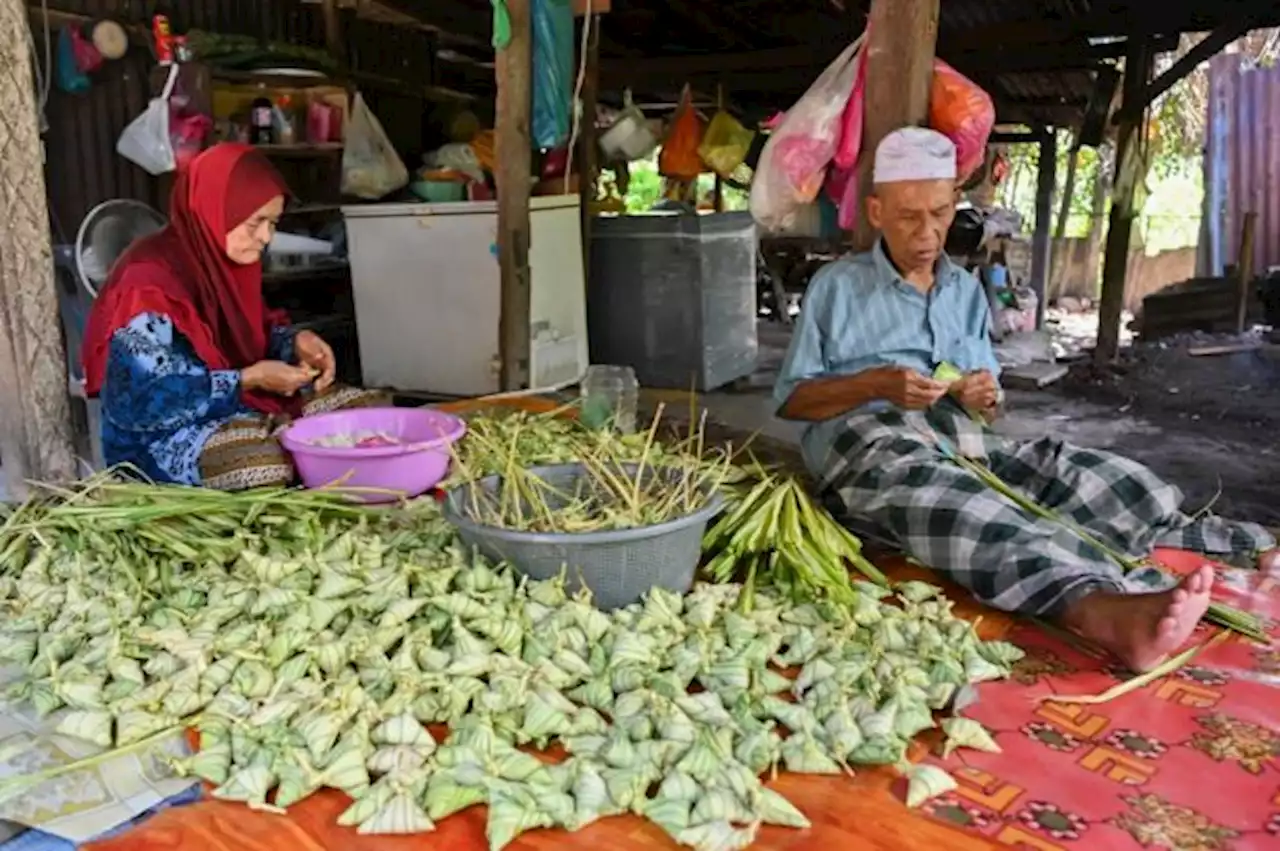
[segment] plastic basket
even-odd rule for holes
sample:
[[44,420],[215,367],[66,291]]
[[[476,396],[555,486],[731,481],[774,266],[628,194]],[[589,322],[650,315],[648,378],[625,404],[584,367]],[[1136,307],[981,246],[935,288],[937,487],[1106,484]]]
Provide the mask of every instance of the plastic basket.
[[[570,589],[577,590],[583,586],[591,590],[596,607],[608,611],[638,602],[651,588],[660,587],[682,594],[690,591],[701,555],[702,541],[709,520],[722,509],[723,499],[717,494],[709,494],[708,504],[692,514],[653,527],[574,534],[529,533],[479,524],[470,519],[467,508],[472,488],[479,487],[489,494],[496,494],[501,485],[501,476],[493,476],[451,490],[444,504],[444,515],[458,530],[463,541],[493,560],[508,562],[521,573],[538,580],[554,579],[565,570]],[[556,490],[572,493],[583,471],[579,464],[531,468],[531,472]]]

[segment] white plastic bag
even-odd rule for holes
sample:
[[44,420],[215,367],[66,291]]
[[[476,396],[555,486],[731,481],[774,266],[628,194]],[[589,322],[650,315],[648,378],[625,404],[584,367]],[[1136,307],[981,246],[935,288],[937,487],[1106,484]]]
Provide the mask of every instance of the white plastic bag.
[[409,181],[409,172],[396,152],[379,121],[368,107],[361,94],[357,93],[352,108],[352,115],[347,131],[343,156],[341,190],[343,194],[369,200],[377,200],[407,185]]
[[118,140],[116,150],[120,155],[133,162],[155,177],[174,170],[176,161],[170,134],[170,98],[177,80],[179,67],[175,62],[170,69],[164,88],[160,96],[151,100],[145,111],[131,122],[122,132]]
[[798,212],[817,197],[841,138],[843,113],[852,93],[858,67],[856,56],[863,39],[861,37],[840,54],[786,114],[765,145],[755,172],[751,190],[750,208],[755,219],[768,233],[790,229]]

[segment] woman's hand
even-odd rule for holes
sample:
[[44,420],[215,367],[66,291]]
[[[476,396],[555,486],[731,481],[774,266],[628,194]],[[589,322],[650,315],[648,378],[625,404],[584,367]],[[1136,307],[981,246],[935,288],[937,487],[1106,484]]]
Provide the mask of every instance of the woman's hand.
[[261,361],[241,371],[241,385],[243,389],[262,391],[288,397],[293,396],[314,379],[316,374],[314,370],[305,366],[295,366],[279,361]]
[[320,374],[315,383],[316,393],[326,391],[334,382],[336,374],[336,361],[331,347],[314,331],[304,330],[295,335],[294,352],[301,365],[310,367]]

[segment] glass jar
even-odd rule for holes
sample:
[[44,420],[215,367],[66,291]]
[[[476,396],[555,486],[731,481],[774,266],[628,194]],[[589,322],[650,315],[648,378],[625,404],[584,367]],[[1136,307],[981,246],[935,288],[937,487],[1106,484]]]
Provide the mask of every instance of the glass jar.
[[593,428],[611,427],[623,433],[634,433],[636,429],[636,417],[639,385],[633,369],[628,366],[604,365],[593,365],[588,368],[581,385],[582,419],[587,426]]

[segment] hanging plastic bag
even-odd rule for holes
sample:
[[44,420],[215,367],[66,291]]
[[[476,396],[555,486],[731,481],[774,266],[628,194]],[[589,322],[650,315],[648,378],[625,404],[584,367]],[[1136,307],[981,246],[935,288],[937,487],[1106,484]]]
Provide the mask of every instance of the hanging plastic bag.
[[58,36],[56,70],[56,78],[58,86],[62,91],[71,94],[78,94],[86,92],[90,85],[89,77],[80,69],[77,59],[73,31],[70,27],[61,30]]
[[165,85],[160,96],[151,100],[145,111],[131,122],[124,130],[118,140],[116,150],[122,156],[138,165],[154,177],[174,170],[176,162],[170,128],[171,119],[169,102],[178,76],[179,65],[175,64],[170,67]]
[[820,190],[839,142],[842,116],[850,98],[857,71],[856,55],[863,41],[860,37],[836,58],[787,114],[764,146],[752,186],[750,206],[755,220],[768,231],[786,231],[793,225],[797,209],[814,201]]
[[648,158],[658,145],[658,135],[654,133],[648,120],[642,111],[634,105],[631,92],[628,88],[624,93],[624,107],[608,130],[601,134],[599,144],[606,159],[610,161],[618,160],[631,161]]
[[835,166],[844,169],[851,169],[855,167],[861,151],[864,122],[866,78],[866,49],[859,49],[855,61],[857,68],[852,92],[841,118],[841,136],[834,158]]
[[341,189],[343,194],[369,200],[377,200],[406,186],[409,181],[408,170],[392,145],[381,124],[369,108],[361,94],[357,93],[355,97],[343,155]]
[[64,31],[69,32],[72,43],[73,51],[77,67],[82,74],[89,74],[94,73],[100,69],[104,63],[104,58],[92,40],[85,38],[81,30],[77,27],[69,27]]
[[561,146],[567,141],[570,131],[570,106],[573,99],[574,55],[574,29],[572,8],[569,0],[533,0],[531,9],[533,38],[532,54],[533,80],[531,128],[535,145],[543,151]]
[[730,178],[735,170],[744,162],[754,140],[756,134],[744,126],[730,114],[722,110],[716,114],[708,125],[703,139],[698,149],[699,157],[713,171],[725,178]]
[[995,109],[991,97],[979,86],[941,60],[935,58],[930,97],[929,125],[934,129],[947,135],[957,147],[957,176],[961,182],[971,175],[984,161],[988,139],[995,123]]
[[680,105],[666,135],[659,158],[659,171],[663,176],[684,181],[695,181],[703,169],[699,149],[703,136],[703,126],[695,108],[690,87],[685,85]]

